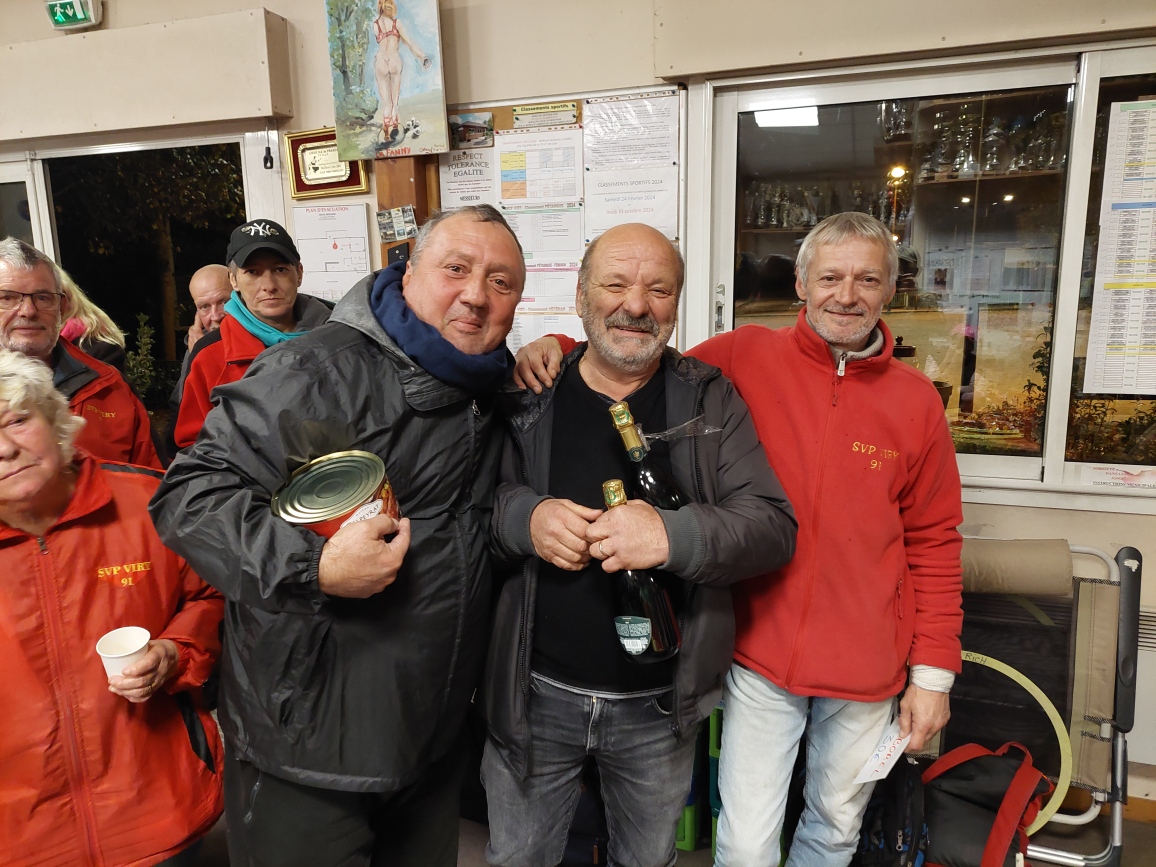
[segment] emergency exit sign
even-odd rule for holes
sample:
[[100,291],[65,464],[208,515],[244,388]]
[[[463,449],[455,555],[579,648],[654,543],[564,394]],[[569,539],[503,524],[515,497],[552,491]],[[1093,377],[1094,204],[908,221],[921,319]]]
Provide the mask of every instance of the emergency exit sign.
[[47,10],[54,28],[64,30],[89,28],[99,24],[102,10],[100,0],[47,0]]

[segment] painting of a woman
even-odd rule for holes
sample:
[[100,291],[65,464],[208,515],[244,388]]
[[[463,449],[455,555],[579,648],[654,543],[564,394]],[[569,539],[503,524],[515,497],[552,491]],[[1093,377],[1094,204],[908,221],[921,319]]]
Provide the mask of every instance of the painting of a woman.
[[446,114],[438,0],[325,0],[329,29],[329,52],[333,85],[335,124],[339,159],[348,160],[398,157],[441,153],[449,150],[449,129]]
[[373,67],[382,110],[382,138],[388,142],[397,137],[399,123],[398,110],[402,77],[402,61],[400,50],[402,43],[407,47],[426,70],[431,66],[431,60],[410,39],[398,16],[395,0],[378,0],[377,9],[378,14],[372,24],[375,39],[378,45]]

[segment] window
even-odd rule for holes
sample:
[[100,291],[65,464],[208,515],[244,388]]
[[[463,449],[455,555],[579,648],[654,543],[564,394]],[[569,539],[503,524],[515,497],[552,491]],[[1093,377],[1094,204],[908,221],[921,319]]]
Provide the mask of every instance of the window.
[[741,112],[738,117],[737,249],[733,299],[735,325],[754,322],[776,326],[794,323],[801,304],[795,293],[794,264],[800,242],[817,222],[832,213],[849,210],[865,212],[887,224],[901,250],[898,289],[883,318],[896,336],[897,354],[930,376],[941,394],[959,453],[1040,456],[1065,185],[1071,86],[1063,86],[819,106],[801,115],[798,109]]
[[[708,82],[690,96],[710,106],[710,129],[701,142],[709,218],[696,233],[694,133],[689,154],[688,261],[708,260],[709,278],[687,301],[686,344],[749,322],[779,327],[795,323],[801,304],[795,294],[793,267],[801,239],[824,216],[842,210],[860,210],[882,219],[902,249],[898,288],[883,318],[902,345],[897,354],[932,378],[942,398],[966,485],[987,502],[998,502],[979,489],[1016,489],[1016,503],[1034,491],[1077,495],[1071,507],[1156,512],[1156,146],[1156,43],[1135,41],[1126,47],[1082,51],[1072,47],[992,56],[904,62],[851,69],[801,71],[754,79]],[[1129,118],[1129,188],[1149,193],[1124,203],[1104,191],[1113,115],[1122,103],[1146,114]],[[1102,227],[1101,210],[1129,208],[1114,235]],[[1083,496],[1090,493],[1121,495],[1111,504]],[[1116,277],[1105,287],[1108,263]]]

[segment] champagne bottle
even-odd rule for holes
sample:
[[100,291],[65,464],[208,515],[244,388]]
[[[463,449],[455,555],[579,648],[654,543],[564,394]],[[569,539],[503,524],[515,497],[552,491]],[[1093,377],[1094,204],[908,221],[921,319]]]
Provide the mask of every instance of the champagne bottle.
[[[633,569],[615,572],[615,628],[624,651],[637,663],[650,663],[665,660],[677,654],[680,644],[679,626],[669,596],[655,575],[646,570]],[[614,479],[603,483],[604,499],[608,510],[628,502],[622,480]]]
[[611,406],[609,410],[615,426],[621,437],[636,474],[635,483],[636,495],[656,508],[674,511],[690,501],[670,476],[656,461],[639,432],[626,401],[619,401]]

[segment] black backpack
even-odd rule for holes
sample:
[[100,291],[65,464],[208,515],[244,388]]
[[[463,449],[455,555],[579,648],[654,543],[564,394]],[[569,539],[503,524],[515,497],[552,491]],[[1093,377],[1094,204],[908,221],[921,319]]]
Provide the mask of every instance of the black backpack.
[[903,756],[884,779],[877,782],[870,798],[861,828],[858,847],[850,863],[854,867],[922,867],[928,842],[928,833],[924,815],[924,797],[920,766],[913,759]]

